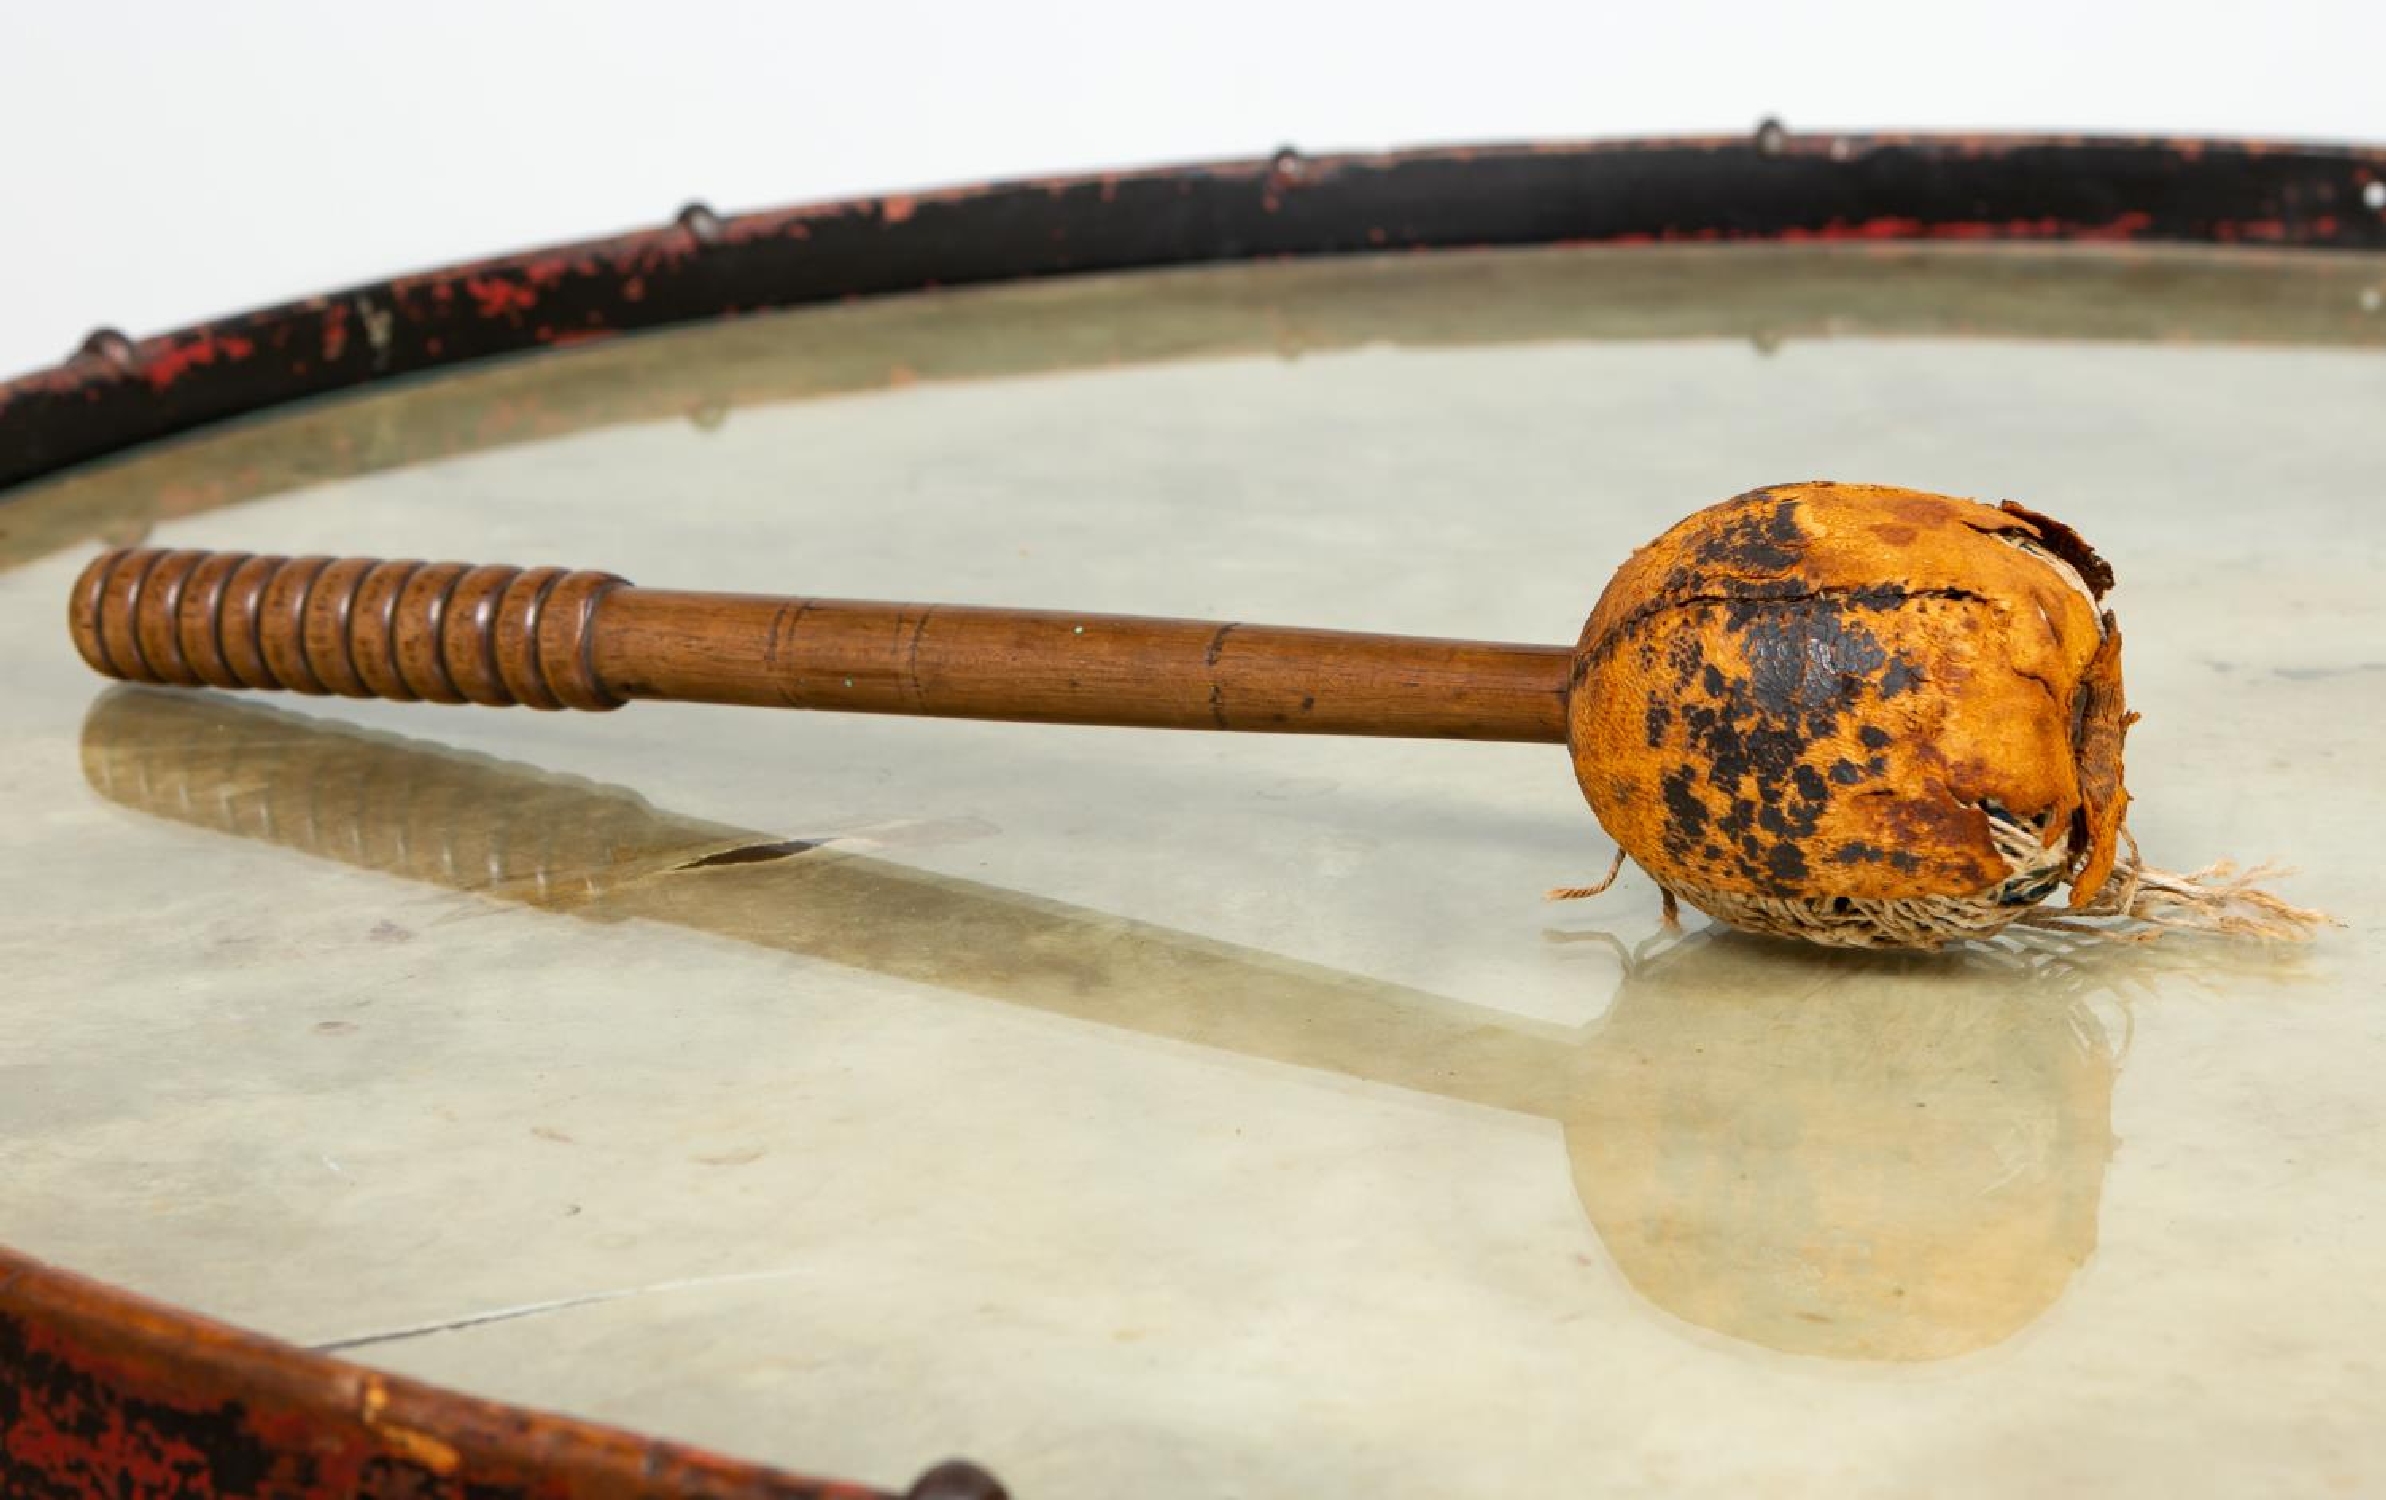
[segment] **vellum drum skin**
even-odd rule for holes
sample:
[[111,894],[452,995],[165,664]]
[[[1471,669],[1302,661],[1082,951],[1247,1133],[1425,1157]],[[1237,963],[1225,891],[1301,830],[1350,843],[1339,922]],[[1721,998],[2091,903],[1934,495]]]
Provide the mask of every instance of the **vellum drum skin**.
[[[2386,404],[2386,261],[2183,252],[1719,248],[1481,253],[1102,278],[782,314],[490,367],[227,427],[11,494],[0,517],[11,885],[1,914],[0,1243],[372,1367],[824,1472],[893,1477],[965,1451],[1024,1495],[1255,1492],[1967,1495],[2386,1488],[2386,1443],[2368,1417],[2386,1325],[2380,870],[2386,543],[2371,435]],[[1634,868],[1593,902],[1540,901],[1614,852],[1549,747],[1199,736],[640,705],[599,719],[105,689],[66,645],[57,601],[99,543],[557,561],[668,585],[1251,619],[1485,639],[1562,640],[1621,555],[1717,498],[1800,474],[1874,480],[2060,515],[2114,564],[2129,643],[2130,827],[2154,861],[2283,858],[2282,895],[2344,921],[2303,947],[2174,935],[2146,945],[2022,928],[1933,955],[1824,951],[1661,918],[1657,886]]]

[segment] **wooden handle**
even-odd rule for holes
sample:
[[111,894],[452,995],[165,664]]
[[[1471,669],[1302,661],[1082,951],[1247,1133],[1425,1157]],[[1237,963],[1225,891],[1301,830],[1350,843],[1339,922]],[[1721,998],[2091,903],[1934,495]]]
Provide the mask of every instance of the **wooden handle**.
[[625,585],[611,574],[411,561],[260,556],[228,552],[117,550],[97,558],[77,580],[70,599],[69,624],[78,649],[95,671],[130,681],[451,703],[601,710],[621,705],[594,674],[590,651],[595,605],[604,595]]
[[439,702],[607,710],[633,698],[1052,723],[1564,743],[1572,659],[1569,649],[1112,615],[680,592],[634,588],[612,574],[443,563],[120,549],[94,560],[74,585],[68,616],[77,647],[94,670],[124,680]]

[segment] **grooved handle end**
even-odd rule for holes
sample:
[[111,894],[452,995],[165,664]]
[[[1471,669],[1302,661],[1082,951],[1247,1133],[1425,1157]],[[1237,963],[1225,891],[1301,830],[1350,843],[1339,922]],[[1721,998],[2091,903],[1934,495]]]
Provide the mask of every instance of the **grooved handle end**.
[[597,602],[625,581],[607,573],[357,558],[281,557],[222,552],[118,549],[94,559],[69,595],[69,625],[79,652],[97,672],[128,681],[546,709],[610,710],[624,702],[596,676],[592,646]]

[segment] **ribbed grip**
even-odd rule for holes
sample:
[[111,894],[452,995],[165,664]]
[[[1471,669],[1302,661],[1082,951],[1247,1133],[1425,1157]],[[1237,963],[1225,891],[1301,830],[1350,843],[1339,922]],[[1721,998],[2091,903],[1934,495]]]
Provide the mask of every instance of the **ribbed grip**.
[[594,671],[592,645],[596,608],[603,595],[625,581],[606,573],[361,558],[283,557],[217,552],[119,548],[96,559],[79,577],[70,598],[69,622],[77,647],[95,671],[129,681],[397,700],[600,711],[622,705]]

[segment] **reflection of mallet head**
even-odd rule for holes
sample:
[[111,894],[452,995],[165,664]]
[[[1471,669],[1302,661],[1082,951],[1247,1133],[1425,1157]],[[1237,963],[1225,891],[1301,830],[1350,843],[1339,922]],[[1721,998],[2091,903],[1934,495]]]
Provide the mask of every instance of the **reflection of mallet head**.
[[1586,1049],[1585,1067],[1563,1119],[1578,1192],[1618,1270],[1651,1302],[1690,1323],[1785,1352],[1888,1362],[1940,1359],[1998,1343],[2049,1308],[2095,1247],[2102,1181],[2111,1149],[2112,1052],[2060,954],[1969,953],[1954,960],[1786,949],[1708,933],[1634,968]]
[[2068,528],[2031,512],[1900,490],[1819,482],[1755,491],[1694,515],[1628,561],[1607,588],[1574,650],[1179,620],[636,589],[610,574],[458,564],[150,551],[112,551],[85,569],[69,602],[73,638],[94,669],[128,680],[499,706],[608,709],[638,697],[864,712],[1247,731],[1567,742],[1591,806],[1623,849],[1665,887],[1733,925],[1841,946],[1928,947],[1999,931],[2069,880],[2074,909],[2298,932],[2306,916],[2258,894],[2159,877],[2122,858],[2120,635],[2098,602],[2111,572]]

